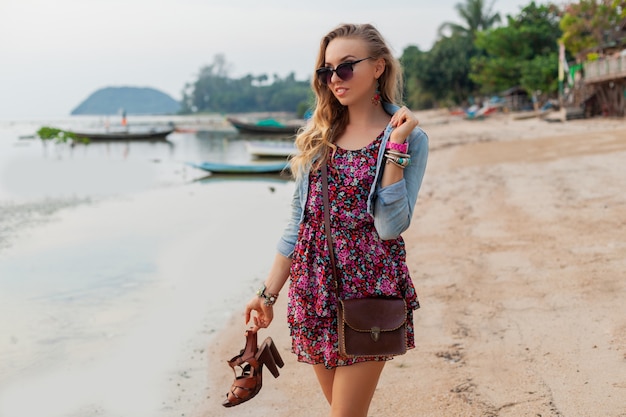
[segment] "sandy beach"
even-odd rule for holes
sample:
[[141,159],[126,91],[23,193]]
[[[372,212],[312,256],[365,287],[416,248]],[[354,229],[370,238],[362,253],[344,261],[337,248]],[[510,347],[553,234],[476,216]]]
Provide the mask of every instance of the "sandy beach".
[[[472,121],[454,119],[441,112],[420,112],[422,125],[430,137],[432,151],[412,227],[405,235],[409,265],[423,307],[415,313],[417,348],[387,364],[370,409],[370,416],[508,416],[572,416],[625,417],[626,413],[626,253],[626,121],[606,119],[579,120],[553,124],[539,119],[515,120],[508,114]],[[209,369],[204,398],[189,416],[324,416],[328,410],[309,366],[297,363],[290,352],[284,295],[277,305],[275,322],[259,336],[271,336],[279,346],[286,364],[277,380],[266,374],[263,389],[256,398],[231,410],[219,406],[233,378],[225,362],[244,346],[242,313],[236,314],[209,347],[205,358]]]
[[[598,119],[551,123],[538,119],[517,120],[504,113],[473,121],[452,117],[442,110],[418,113],[423,127],[430,137],[430,159],[411,228],[405,234],[409,266],[423,308],[415,312],[416,349],[387,363],[370,409],[371,417],[458,416],[626,417],[626,192],[626,120]],[[286,317],[286,288],[277,305],[275,322],[259,336],[274,338],[286,364],[277,380],[267,373],[259,396],[231,410],[220,406],[234,377],[226,362],[244,346],[243,307],[269,269],[276,243],[288,214],[292,182],[219,181],[212,183],[194,181],[195,172],[183,171],[174,157],[157,165],[177,180],[164,187],[90,199],[74,198],[22,205],[1,204],[0,275],[20,270],[37,285],[53,285],[54,272],[64,279],[75,273],[64,292],[47,299],[14,298],[0,292],[0,417],[113,417],[326,416],[329,411],[309,366],[297,363],[291,353]],[[182,136],[175,140],[175,149],[187,149],[189,142]],[[223,146],[224,140],[198,142],[198,146]],[[97,280],[82,288],[84,279]]]

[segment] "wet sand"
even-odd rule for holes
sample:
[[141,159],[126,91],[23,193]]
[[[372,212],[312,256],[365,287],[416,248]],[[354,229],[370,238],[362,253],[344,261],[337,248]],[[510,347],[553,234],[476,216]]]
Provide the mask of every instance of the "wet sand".
[[[552,123],[537,119],[515,120],[509,115],[498,115],[485,120],[468,121],[451,118],[439,111],[419,114],[424,128],[430,136],[432,153],[411,229],[405,233],[409,265],[423,307],[415,313],[417,348],[387,364],[370,409],[370,416],[599,416],[626,417],[626,232],[626,120],[595,119]],[[247,298],[241,299],[241,312],[234,315],[227,329],[218,334],[206,351],[205,387],[197,405],[187,416],[323,416],[329,413],[310,366],[297,363],[289,350],[290,343],[285,315],[285,288],[272,327],[260,332],[260,337],[271,336],[278,345],[286,364],[277,380],[266,374],[263,388],[256,398],[231,410],[220,405],[234,377],[225,362],[244,346],[243,308]]]
[[[205,357],[207,347],[232,314],[232,306],[251,291],[263,275],[263,261],[273,255],[273,247],[266,245],[265,239],[278,240],[293,188],[292,184],[284,181],[247,181],[234,179],[216,179],[154,189],[128,195],[101,197],[90,202],[59,200],[4,205],[6,237],[0,255],[0,416],[5,417],[96,417],[149,417],[183,415],[203,398],[208,369]],[[252,214],[249,205],[250,198],[256,202]],[[241,253],[246,253],[246,263],[241,262]]]

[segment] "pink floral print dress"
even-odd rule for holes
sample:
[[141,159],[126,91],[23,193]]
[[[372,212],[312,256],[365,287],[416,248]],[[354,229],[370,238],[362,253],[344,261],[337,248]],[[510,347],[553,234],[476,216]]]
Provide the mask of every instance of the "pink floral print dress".
[[[406,264],[405,244],[402,238],[384,241],[379,238],[374,226],[374,219],[367,212],[367,198],[375,176],[376,162],[383,133],[363,149],[355,150],[338,149],[328,161],[329,188],[331,228],[333,236],[337,270],[342,282],[340,293],[342,299],[361,298],[371,296],[403,297],[407,302],[407,338],[408,348],[414,348],[413,310],[419,308],[416,292]],[[292,349],[301,363],[322,364],[329,368],[370,360],[389,360],[391,357],[361,358],[346,358],[339,355],[336,327],[336,298],[324,224],[321,172],[311,170],[308,197],[292,260],[288,307],[288,321],[292,338]]]

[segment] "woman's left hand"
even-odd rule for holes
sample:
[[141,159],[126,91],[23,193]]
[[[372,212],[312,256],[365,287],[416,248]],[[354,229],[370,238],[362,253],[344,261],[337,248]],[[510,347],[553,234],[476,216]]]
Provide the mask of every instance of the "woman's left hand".
[[420,123],[414,113],[405,106],[403,106],[393,115],[390,122],[393,128],[390,138],[391,141],[398,143],[404,143],[409,135],[416,126]]

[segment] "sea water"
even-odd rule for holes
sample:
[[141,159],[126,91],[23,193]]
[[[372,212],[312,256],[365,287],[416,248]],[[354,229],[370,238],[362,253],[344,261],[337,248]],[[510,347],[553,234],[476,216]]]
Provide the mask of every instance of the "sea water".
[[[113,142],[76,145],[45,143],[31,136],[44,121],[0,122],[0,417],[94,415],[156,416],[156,410],[175,409],[167,400],[168,382],[191,339],[208,343],[212,334],[219,331],[233,313],[241,312],[250,294],[263,281],[275,252],[275,245],[287,220],[293,183],[279,176],[212,176],[185,164],[205,160],[242,162],[251,158],[245,151],[245,139],[234,132],[172,133],[165,142]],[[68,127],[87,121],[70,119],[44,122]]]

